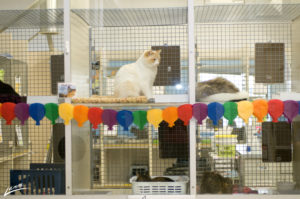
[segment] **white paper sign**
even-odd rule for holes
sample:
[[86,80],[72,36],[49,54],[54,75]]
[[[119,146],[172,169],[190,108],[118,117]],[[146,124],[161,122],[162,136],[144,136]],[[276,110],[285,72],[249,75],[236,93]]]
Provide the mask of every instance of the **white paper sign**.
[[21,127],[20,125],[16,125],[17,140],[17,144],[20,146],[23,146],[22,132]]

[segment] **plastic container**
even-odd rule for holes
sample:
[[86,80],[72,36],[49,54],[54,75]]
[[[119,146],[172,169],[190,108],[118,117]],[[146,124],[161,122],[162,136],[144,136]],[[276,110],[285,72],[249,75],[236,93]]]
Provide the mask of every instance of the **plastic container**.
[[285,191],[283,192],[290,191],[294,190],[294,188],[296,183],[294,182],[287,182],[281,181],[276,183],[277,187],[277,190],[280,192]]
[[200,132],[200,145],[201,149],[208,148],[212,148],[212,146],[214,142],[213,139],[214,141],[214,132]]
[[132,186],[133,194],[138,195],[175,195],[186,194],[187,190],[187,184],[189,180],[190,179],[186,176],[164,176],[162,177],[167,177],[175,181],[173,182],[136,182],[137,176],[133,176],[130,180],[130,183],[132,183]]
[[215,141],[217,149],[217,152],[218,156],[223,157],[235,157],[236,146],[237,142],[237,135],[216,135],[215,137]]

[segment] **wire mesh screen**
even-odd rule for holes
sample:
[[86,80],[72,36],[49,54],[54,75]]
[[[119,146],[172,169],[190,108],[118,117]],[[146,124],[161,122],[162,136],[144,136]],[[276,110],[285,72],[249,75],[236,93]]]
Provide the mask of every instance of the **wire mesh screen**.
[[[145,56],[147,50],[160,51],[160,61],[152,90],[153,95],[168,95],[187,94],[188,84],[188,36],[186,22],[186,8],[172,8],[168,9],[156,8],[146,9],[139,9],[72,10],[73,12],[91,26],[89,33],[89,47],[91,95],[110,96],[115,95],[116,75],[122,66],[134,63],[140,58]],[[92,155],[91,160],[91,170],[92,188],[116,194],[183,194],[187,193],[188,182],[187,177],[180,177],[189,175],[189,158],[188,128],[178,120],[174,128],[169,128],[167,123],[161,123],[158,129],[147,123],[142,129],[135,125],[130,126],[128,132],[120,125],[115,125],[112,129],[108,129],[106,125],[101,125],[95,130],[91,130]],[[146,110],[150,107],[132,105],[123,108],[131,111]],[[114,110],[123,110],[118,106],[114,106]],[[137,84],[143,84],[143,78]],[[175,177],[178,182],[171,182]],[[148,93],[138,93],[144,96]],[[103,107],[104,110],[111,107]]]
[[143,26],[141,27],[100,27],[92,28],[91,33],[91,58],[92,68],[94,72],[94,81],[92,94],[99,95],[107,95],[109,96],[114,94],[114,83],[115,75],[121,66],[136,62],[138,58],[142,56],[145,50],[156,50],[161,49],[161,60],[157,70],[158,70],[154,84],[153,91],[153,95],[176,94],[187,94],[188,71],[187,46],[187,26]]
[[[63,61],[59,64],[51,62],[53,56],[63,56],[63,29],[60,25],[62,24],[62,11],[23,11],[1,11],[1,20],[6,19],[6,23],[1,23],[0,44],[0,80],[9,86],[3,90],[1,84],[1,103],[8,102],[26,102],[26,98],[30,96],[45,96],[56,95],[52,88],[57,87],[57,81],[63,81],[63,79],[58,80],[55,76],[63,77],[63,71],[61,74],[61,67],[63,70]],[[1,118],[0,137],[0,192],[5,193],[9,187],[18,186],[26,189],[22,192],[16,190],[15,194],[64,194],[64,174],[59,174],[60,183],[52,181],[55,172],[46,175],[42,170],[54,170],[53,164],[61,163],[65,160],[54,158],[54,154],[58,148],[58,144],[57,133],[55,136],[52,123],[44,118],[38,126],[34,120],[30,117],[23,126],[18,119],[14,119],[11,126],[6,124],[4,118]],[[54,184],[50,185],[49,183],[56,183],[60,187],[60,191],[54,188]],[[3,95],[9,96],[14,95],[15,99],[9,98],[4,98]],[[64,165],[60,168],[64,171]],[[55,25],[58,22],[59,26]]]
[[[196,76],[197,82],[211,80],[217,77],[222,77],[226,79],[226,84],[232,84],[240,90],[227,99],[219,99],[219,101],[242,100],[239,94],[245,91],[249,96],[249,100],[258,98],[269,99],[275,98],[282,92],[288,92],[292,90],[291,71],[292,58],[291,23],[218,23],[216,24],[196,24],[195,28],[196,46]],[[270,127],[264,123],[258,123],[256,118],[251,117],[247,125],[241,118],[235,119],[233,125],[229,125],[227,119],[221,119],[216,127],[208,118],[203,125],[197,126],[197,159],[202,163],[197,166],[198,193],[257,193],[258,187],[274,187],[278,181],[293,182],[293,172],[291,158],[290,144],[291,139],[287,137],[283,138],[279,131],[291,135],[291,129],[287,126]],[[276,151],[275,147],[282,147],[280,143],[263,137],[271,134],[282,140],[286,140],[287,149]],[[229,92],[225,85],[220,89],[215,89],[214,94]],[[268,117],[265,121],[271,121]]]
[[[189,144],[188,139],[189,137],[188,128],[184,126],[182,121],[178,120],[173,128],[170,128],[166,122],[162,122],[157,129],[147,123],[142,129],[134,124],[130,125],[126,131],[121,125],[115,125],[111,130],[105,125],[101,125],[96,129],[92,129],[91,134],[92,155],[91,160],[92,178],[92,188],[99,189],[114,194],[182,194],[187,193],[187,181],[181,179],[182,183],[178,185],[175,181],[168,185],[174,177],[180,182],[179,176],[189,176]],[[137,107],[133,108],[127,107],[126,110],[135,111],[143,111],[143,107]],[[178,186],[177,190],[173,189],[176,184]],[[114,107],[114,110],[120,111],[122,110]],[[110,108],[104,106],[104,110]],[[161,186],[158,190],[156,186]]]

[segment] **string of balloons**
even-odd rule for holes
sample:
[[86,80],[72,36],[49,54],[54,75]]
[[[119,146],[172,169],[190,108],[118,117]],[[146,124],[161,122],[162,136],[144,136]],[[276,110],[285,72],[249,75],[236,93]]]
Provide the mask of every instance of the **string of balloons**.
[[13,120],[17,118],[23,126],[30,116],[36,123],[36,125],[40,125],[40,121],[46,117],[54,125],[59,117],[63,119],[65,125],[68,125],[73,118],[77,123],[78,127],[82,127],[84,123],[88,121],[92,124],[92,128],[97,129],[99,124],[107,125],[109,130],[112,130],[113,126],[119,124],[127,131],[129,126],[133,124],[137,125],[142,130],[147,123],[152,124],[156,129],[162,121],[168,122],[169,127],[173,127],[175,121],[179,119],[183,121],[185,125],[189,125],[189,122],[193,116],[201,126],[203,120],[208,117],[212,120],[214,125],[217,125],[219,120],[223,117],[228,120],[228,124],[233,124],[234,119],[238,117],[242,118],[245,123],[248,123],[249,118],[252,116],[256,117],[258,122],[262,122],[268,113],[272,118],[272,122],[278,122],[278,118],[283,115],[290,124],[296,116],[300,113],[300,101],[289,100],[283,101],[276,99],[272,99],[268,101],[261,99],[257,99],[252,102],[248,101],[232,102],[226,102],[223,104],[217,102],[213,102],[208,104],[203,103],[189,104],[184,104],[177,107],[173,106],[167,107],[163,109],[137,110],[138,111],[122,110],[118,111],[111,109],[102,109],[98,107],[88,107],[84,105],[75,105],[68,103],[57,104],[53,103],[42,104],[40,103],[35,103],[31,104],[21,103],[16,104],[11,102],[6,102],[0,105],[0,118],[3,117],[6,121],[6,125],[11,125]]

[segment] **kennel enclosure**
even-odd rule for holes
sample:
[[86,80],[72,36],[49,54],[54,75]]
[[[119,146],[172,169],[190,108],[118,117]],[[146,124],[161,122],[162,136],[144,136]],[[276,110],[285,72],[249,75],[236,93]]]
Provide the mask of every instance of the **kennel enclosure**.
[[[192,91],[191,85],[220,76],[226,78],[242,91],[249,93],[249,101],[261,98],[268,100],[276,98],[291,99],[285,92],[299,92],[299,57],[299,41],[300,23],[299,18],[300,4],[237,4],[219,5],[197,4],[192,8],[194,13],[193,35],[190,31],[188,7],[181,4],[177,7],[162,6],[145,8],[141,6],[137,8],[114,8],[104,4],[92,9],[70,9],[70,35],[63,36],[66,26],[63,22],[65,12],[61,9],[49,10],[11,11],[0,11],[3,20],[9,15],[21,17],[13,24],[0,23],[10,27],[1,33],[1,68],[5,71],[3,79],[30,100],[34,96],[55,96],[56,82],[74,82],[77,87],[77,97],[106,96],[113,96],[114,75],[122,65],[132,63],[146,50],[151,49],[164,48],[164,64],[159,70],[156,83],[153,87],[156,103],[138,104],[82,104],[91,107],[97,106],[103,109],[138,111],[137,110],[163,109],[170,106],[179,106],[186,103],[194,104],[194,100],[188,101]],[[66,173],[67,186],[71,186],[72,191],[66,190],[68,194],[108,194],[133,194],[129,179],[137,173],[148,171],[151,176],[164,175],[189,176],[191,184],[186,193],[191,194],[200,193],[200,183],[204,171],[216,171],[229,178],[237,185],[263,191],[267,187],[275,189],[278,182],[299,182],[297,155],[296,142],[291,146],[288,137],[262,125],[252,116],[247,125],[239,118],[235,119],[233,126],[228,125],[227,120],[222,118],[216,127],[208,118],[201,125],[191,122],[192,127],[182,128],[180,121],[172,131],[163,122],[158,130],[148,123],[143,130],[131,126],[129,131],[124,131],[122,126],[116,124],[111,131],[104,124],[95,129],[87,122],[80,129],[73,120],[71,126],[64,126],[61,119],[55,127],[47,121],[43,121],[41,126],[36,126],[30,119],[22,129],[23,143],[19,153],[6,151],[15,150],[19,145],[14,143],[11,149],[11,140],[17,133],[15,129],[2,123],[3,135],[3,157],[14,157],[6,161],[1,162],[1,190],[6,189],[9,183],[9,175],[7,171],[11,169],[29,169],[30,163],[65,162],[56,155],[60,152],[50,151],[51,145],[55,151],[60,143],[64,143],[64,131],[69,137],[65,137],[67,150],[72,152],[72,164],[68,161]],[[291,152],[283,153],[282,157],[291,157],[279,161],[265,156],[262,145],[272,148],[281,148],[274,140],[265,140],[263,132],[274,135],[290,147]],[[191,133],[196,139],[187,144],[197,150],[172,153],[179,145],[186,145]],[[56,26],[56,33],[51,36],[52,40],[41,30]],[[62,70],[67,59],[71,60],[70,69],[71,73]],[[293,136],[292,132],[289,128],[278,126],[285,132]],[[65,41],[70,42],[70,55],[67,50]],[[193,76],[189,75],[191,66],[196,71]],[[189,45],[191,34],[195,43]],[[267,116],[265,123],[270,122],[271,118]],[[167,140],[171,145],[162,145]],[[281,116],[280,121],[285,122],[285,118]],[[195,56],[191,57],[191,52],[195,52]],[[190,58],[196,62],[193,66]],[[269,70],[273,66],[277,70]],[[18,85],[21,80],[21,90]],[[166,140],[161,140],[165,134]]]

